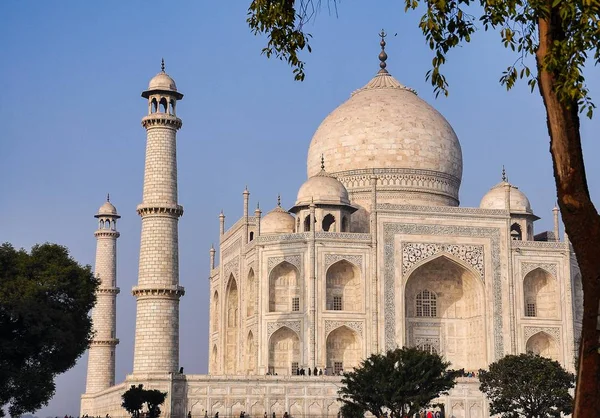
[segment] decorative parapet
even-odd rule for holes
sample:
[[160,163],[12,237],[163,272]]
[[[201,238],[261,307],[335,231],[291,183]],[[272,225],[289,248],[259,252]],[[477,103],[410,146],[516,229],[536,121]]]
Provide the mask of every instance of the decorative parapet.
[[402,205],[386,203],[381,203],[377,205],[377,211],[387,211],[415,213],[422,214],[441,214],[465,216],[471,217],[486,218],[494,217],[501,218],[507,218],[511,215],[509,212],[503,209],[486,209],[462,207],[444,206],[429,206],[407,205]]
[[182,120],[175,116],[164,113],[154,113],[143,118],[141,123],[144,128],[148,129],[155,126],[164,126],[171,127],[175,129],[180,129],[182,126]]
[[316,232],[315,235],[316,239],[321,240],[337,240],[350,241],[348,240],[357,241],[364,241],[371,242],[372,238],[370,233],[362,233],[340,232]]
[[141,298],[151,296],[163,296],[170,299],[177,299],[185,294],[185,291],[183,287],[178,285],[160,287],[138,286],[134,286],[132,289],[132,294],[137,298]]
[[309,232],[302,233],[297,233],[277,235],[262,235],[257,238],[257,243],[281,242],[292,242],[305,241],[309,239],[312,233]]
[[[225,241],[239,230],[245,225],[245,219],[246,218],[242,217],[236,221],[230,228],[226,230],[221,238],[221,242]],[[248,219],[248,224],[251,225],[255,225],[256,219],[254,216],[249,216]]]
[[569,244],[565,242],[558,242],[536,241],[526,241],[512,240],[511,243],[512,248],[530,249],[553,249],[565,251],[569,251]]
[[161,215],[170,215],[176,217],[180,217],[184,214],[183,206],[176,204],[167,204],[169,203],[159,204],[143,203],[137,206],[137,212],[140,216]]

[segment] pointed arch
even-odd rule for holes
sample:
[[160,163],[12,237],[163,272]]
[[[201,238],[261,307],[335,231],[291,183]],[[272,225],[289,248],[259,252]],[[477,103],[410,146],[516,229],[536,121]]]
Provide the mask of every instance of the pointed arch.
[[[404,295],[405,324],[407,345],[421,347],[430,351],[434,350],[442,355],[456,367],[470,370],[485,367],[487,363],[487,343],[485,339],[485,293],[483,284],[478,275],[471,269],[443,253],[430,258],[411,271],[405,284]],[[442,345],[442,334],[444,339]]]
[[523,280],[523,288],[524,310],[525,316],[529,317],[550,318],[557,318],[559,310],[558,305],[558,299],[557,282],[551,273],[540,267],[538,267],[526,274]]
[[296,306],[301,310],[302,304],[300,288],[300,275],[298,269],[293,265],[287,261],[283,261],[272,269],[269,275],[269,312],[289,312],[295,310]]
[[268,370],[271,374],[286,375],[290,375],[295,362],[296,369],[300,363],[300,342],[298,334],[288,327],[284,326],[273,333],[269,340],[269,363]]
[[419,268],[424,265],[434,261],[439,258],[443,258],[457,265],[473,274],[483,285],[484,279],[482,273],[477,270],[472,266],[450,253],[446,251],[441,251],[431,256],[418,261],[409,268],[403,275],[404,283],[404,287],[414,272]]
[[326,287],[325,310],[332,310],[355,311],[362,311],[363,295],[363,284],[361,278],[361,271],[356,265],[345,259],[342,259],[332,264],[326,271]]
[[310,215],[307,215],[304,220],[304,232],[308,232],[312,230],[311,229]]
[[323,217],[322,224],[322,230],[326,232],[336,232],[336,220],[333,214],[328,214]]
[[160,113],[167,113],[168,111],[168,105],[167,100],[165,97],[161,97],[159,103]]
[[252,330],[250,330],[247,335],[246,342],[245,352],[246,362],[246,372],[249,374],[255,374],[256,370],[256,358],[257,354],[255,342],[254,337]]
[[237,367],[237,361],[239,345],[238,339],[239,323],[239,295],[237,282],[233,274],[230,274],[226,290],[226,298],[225,339],[226,343],[225,364],[225,374],[235,374]]
[[211,324],[211,331],[214,332],[218,332],[219,330],[219,320],[220,316],[219,303],[219,294],[217,290],[215,290],[213,294],[211,310],[211,316],[210,320]]
[[558,361],[559,359],[559,350],[558,345],[555,339],[544,331],[540,331],[529,338],[526,343],[526,352],[532,353]]
[[516,240],[521,241],[523,236],[521,226],[516,222],[512,224],[510,228],[510,232],[511,240]]
[[211,374],[217,374],[218,372],[218,349],[216,344],[214,344],[212,348],[211,355]]
[[350,370],[358,365],[362,357],[361,343],[360,338],[355,331],[344,325],[335,329],[328,334],[326,340],[326,366],[328,370],[335,375],[339,374],[345,370]]
[[256,283],[255,274],[253,268],[250,268],[247,278],[246,287],[246,316],[249,317],[256,313]]

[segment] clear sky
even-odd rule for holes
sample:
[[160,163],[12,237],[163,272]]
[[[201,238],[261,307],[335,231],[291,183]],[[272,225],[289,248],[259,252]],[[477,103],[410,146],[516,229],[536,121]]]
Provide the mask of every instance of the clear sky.
[[[307,77],[304,83],[295,82],[287,64],[259,55],[266,40],[252,36],[245,22],[249,1],[165,1],[35,2],[0,1],[0,206],[3,218],[0,239],[25,248],[47,241],[66,245],[81,263],[94,264],[96,219],[92,218],[108,193],[122,216],[118,246],[118,310],[117,383],[132,371],[135,301],[129,290],[136,282],[141,222],[134,209],[141,201],[146,131],[139,124],[148,107],[140,95],[165,59],[168,72],[185,95],[177,110],[184,123],[178,137],[179,200],[186,210],[180,222],[180,277],[187,294],[181,300],[181,364],[189,374],[207,372],[208,268],[210,243],[218,243],[218,212],[223,209],[229,226],[242,215],[242,190],[248,185],[253,209],[259,200],[264,213],[275,206],[278,192],[285,207],[292,207],[298,188],[306,178],[306,154],[311,137],[323,118],[365,83],[378,71],[379,30],[388,30],[388,69],[401,82],[417,90],[420,96],[439,110],[452,124],[463,146],[464,171],[460,197],[462,206],[477,206],[484,193],[500,180],[501,166],[505,164],[510,181],[528,195],[535,213],[543,219],[536,223],[536,232],[552,229],[552,209],[555,196],[544,111],[538,92],[531,94],[524,82],[508,93],[497,83],[502,71],[516,59],[501,47],[498,34],[479,34],[471,45],[452,52],[445,72],[451,85],[450,97],[435,99],[425,76],[433,57],[417,27],[419,15],[403,13],[403,2],[394,0],[341,2],[336,16],[325,9],[308,28],[313,34],[313,54],[305,54]],[[79,414],[79,396],[85,389],[87,356],[82,357],[75,368],[58,378],[56,396],[37,416]],[[600,119],[583,120],[582,130],[588,177],[593,198],[600,203],[600,168],[598,164]],[[592,93],[600,94],[600,71],[595,67],[586,72]]]

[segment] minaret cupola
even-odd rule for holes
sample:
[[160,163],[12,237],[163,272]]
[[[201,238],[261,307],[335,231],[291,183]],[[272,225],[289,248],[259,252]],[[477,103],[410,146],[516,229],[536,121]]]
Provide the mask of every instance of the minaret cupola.
[[161,71],[154,77],[150,80],[148,89],[142,92],[141,97],[148,99],[148,116],[143,119],[142,123],[145,128],[150,121],[157,120],[164,122],[175,124],[177,128],[181,128],[181,120],[176,117],[176,113],[177,101],[183,99],[183,94],[178,92],[175,81],[165,71],[165,64],[164,59],[161,62]]

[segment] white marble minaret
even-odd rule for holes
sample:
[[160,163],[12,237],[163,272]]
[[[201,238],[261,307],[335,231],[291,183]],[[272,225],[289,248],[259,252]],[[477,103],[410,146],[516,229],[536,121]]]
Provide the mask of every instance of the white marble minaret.
[[107,201],[102,205],[95,216],[98,220],[98,228],[94,235],[97,240],[95,271],[96,277],[101,281],[96,294],[97,300],[92,315],[93,328],[95,333],[89,349],[86,389],[86,393],[95,393],[113,386],[115,381],[115,348],[119,341],[116,337],[116,299],[119,289],[116,285],[116,245],[117,239],[120,235],[116,228],[116,221],[120,218],[115,207],[107,196]]
[[163,60],[161,72],[150,81],[148,89],[141,94],[148,100],[148,115],[142,119],[142,124],[147,132],[147,140],[143,194],[143,201],[136,209],[142,220],[142,226],[139,265],[138,285],[133,288],[133,294],[137,299],[137,309],[133,373],[165,373],[177,371],[179,364],[179,299],[184,293],[183,287],[179,286],[178,219],[183,213],[183,207],[178,204],[176,148],[176,132],[182,125],[182,121],[176,117],[176,103],[184,96],[176,90],[175,81],[166,74]]

